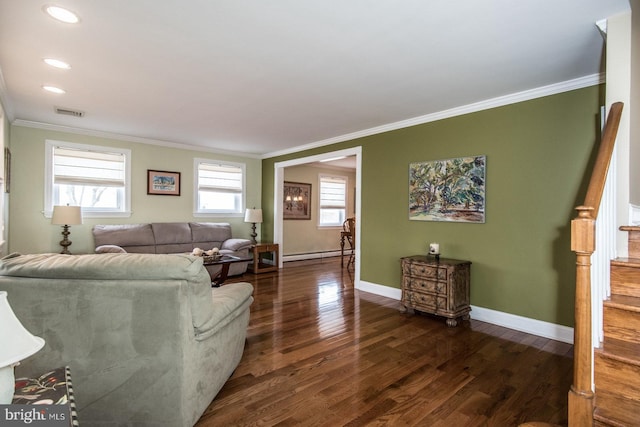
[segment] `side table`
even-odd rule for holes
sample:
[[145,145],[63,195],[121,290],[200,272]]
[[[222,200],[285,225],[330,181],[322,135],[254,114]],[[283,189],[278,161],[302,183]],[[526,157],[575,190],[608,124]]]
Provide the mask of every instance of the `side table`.
[[[252,246],[251,250],[253,254],[253,263],[248,264],[248,270],[256,274],[266,272],[277,271],[279,268],[279,244],[275,243],[258,243]],[[271,255],[270,262],[266,263],[261,254],[270,253]]]

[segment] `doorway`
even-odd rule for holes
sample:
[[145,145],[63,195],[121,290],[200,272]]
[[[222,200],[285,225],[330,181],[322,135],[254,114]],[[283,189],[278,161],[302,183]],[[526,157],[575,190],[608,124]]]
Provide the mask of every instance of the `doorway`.
[[[361,169],[362,147],[354,147],[352,148],[324,153],[316,155],[275,163],[274,182],[274,227],[273,234],[275,242],[282,244],[284,240],[283,238],[284,222],[283,216],[284,178],[284,170],[288,167],[329,160],[338,157],[347,156],[355,156],[356,170],[356,181],[355,185],[357,189],[356,194],[355,206],[356,224],[356,235],[360,236],[360,223],[359,219],[361,214],[360,210],[361,202]],[[354,271],[354,287],[358,290],[360,279],[360,237],[356,240]],[[280,257],[279,266],[281,269],[283,265],[283,257]],[[284,252],[284,248],[280,250]]]

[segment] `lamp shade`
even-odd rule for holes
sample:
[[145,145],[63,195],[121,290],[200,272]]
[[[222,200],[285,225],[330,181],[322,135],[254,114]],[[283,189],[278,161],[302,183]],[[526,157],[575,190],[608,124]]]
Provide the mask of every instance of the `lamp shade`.
[[261,209],[257,209],[253,208],[255,209],[246,209],[244,220],[244,222],[253,223],[261,223],[263,222],[262,211]]
[[0,368],[12,365],[34,354],[44,346],[45,342],[42,338],[32,335],[20,322],[15,315],[9,304],[6,291],[0,291],[0,325],[3,325],[0,329],[0,362]]
[[53,211],[52,220],[52,224],[57,225],[77,225],[82,224],[82,214],[80,206],[54,206]]

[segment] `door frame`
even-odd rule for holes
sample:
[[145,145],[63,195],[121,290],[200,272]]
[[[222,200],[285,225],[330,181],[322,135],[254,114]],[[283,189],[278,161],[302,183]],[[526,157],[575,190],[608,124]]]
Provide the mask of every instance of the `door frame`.
[[[356,221],[356,241],[354,271],[354,287],[358,290],[360,283],[360,243],[362,240],[360,237],[361,198],[362,190],[361,182],[362,150],[361,146],[309,156],[275,163],[274,168],[274,231],[273,229],[274,242],[279,243],[282,248],[284,227],[283,220],[283,212],[282,208],[283,204],[284,168],[325,160],[343,156],[356,156],[356,207],[355,211]],[[283,268],[283,257],[279,256],[279,268]]]

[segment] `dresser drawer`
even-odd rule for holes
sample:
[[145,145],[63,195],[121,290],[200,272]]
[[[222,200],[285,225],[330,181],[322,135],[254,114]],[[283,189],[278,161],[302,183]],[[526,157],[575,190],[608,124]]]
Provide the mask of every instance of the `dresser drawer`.
[[404,276],[403,279],[403,288],[407,290],[432,293],[439,294],[446,294],[447,290],[447,286],[445,282],[441,282],[430,280],[426,280],[421,278],[411,277]]
[[403,294],[403,303],[406,305],[416,309],[434,313],[440,310],[446,310],[446,297],[444,296],[411,291],[405,291]]
[[443,268],[425,265],[422,264],[406,263],[404,267],[405,273],[407,275],[435,280],[447,281],[447,269]]

